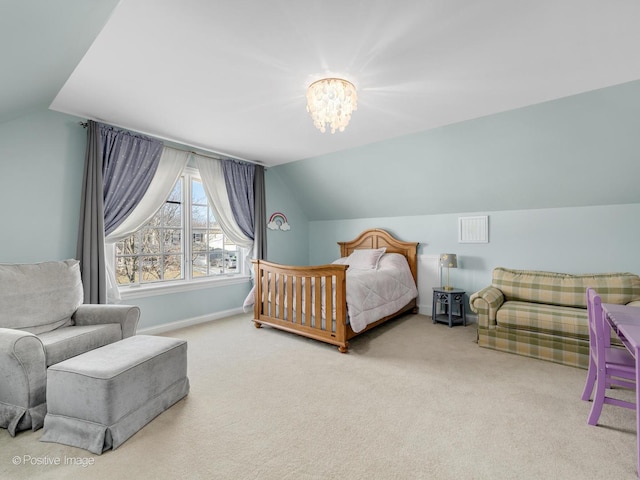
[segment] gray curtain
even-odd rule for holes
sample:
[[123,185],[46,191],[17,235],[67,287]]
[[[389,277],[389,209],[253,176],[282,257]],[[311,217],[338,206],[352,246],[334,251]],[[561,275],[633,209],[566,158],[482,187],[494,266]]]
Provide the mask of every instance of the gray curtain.
[[232,160],[225,160],[223,163],[224,178],[227,192],[232,212],[238,226],[244,235],[253,240],[254,236],[254,182],[255,164],[240,163]]
[[266,235],[266,205],[264,171],[263,166],[244,163],[230,160],[225,160],[223,166],[225,184],[232,212],[238,226],[245,235],[254,240],[253,258],[260,259],[265,259],[267,254]]
[[157,168],[162,150],[162,145],[160,141],[89,121],[88,126],[87,141],[77,249],[76,256],[80,262],[84,291],[84,303],[101,304],[107,303],[107,287],[105,259],[105,235],[114,230],[132,211],[144,195]]
[[84,292],[84,303],[106,303],[106,287],[104,241],[104,218],[103,195],[102,162],[99,128],[95,122],[89,120],[87,131],[87,143],[80,211],[80,218],[76,256],[80,263]]
[[254,178],[254,195],[255,199],[254,214],[254,258],[259,259],[267,259],[267,222],[265,176],[265,167],[256,164]]
[[103,158],[104,220],[105,236],[113,232],[139,203],[146,192],[157,169],[164,145],[158,140],[125,131],[118,130],[108,125],[100,125],[100,135],[102,144]]

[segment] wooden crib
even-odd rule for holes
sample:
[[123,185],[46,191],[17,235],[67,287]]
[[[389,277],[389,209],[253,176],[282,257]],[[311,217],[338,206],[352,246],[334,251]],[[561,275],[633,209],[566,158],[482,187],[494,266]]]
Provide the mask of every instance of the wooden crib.
[[[357,333],[353,331],[347,320],[346,289],[346,275],[347,265],[331,264],[315,266],[287,266],[261,260],[253,260],[255,268],[255,288],[254,321],[256,328],[266,325],[337,346],[340,352],[346,353],[348,349],[348,340],[407,311],[417,312],[417,303],[415,298],[398,311],[369,324],[364,330]],[[386,253],[399,253],[406,257],[414,280],[417,285],[417,242],[404,242],[396,239],[382,229],[371,229],[365,231],[352,241],[338,242],[341,257],[347,257],[356,249],[373,249],[386,247]]]

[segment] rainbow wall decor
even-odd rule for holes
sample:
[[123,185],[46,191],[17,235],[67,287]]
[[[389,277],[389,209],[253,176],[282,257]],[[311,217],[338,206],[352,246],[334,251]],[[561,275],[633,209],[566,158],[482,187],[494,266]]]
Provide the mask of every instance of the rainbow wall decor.
[[279,212],[274,212],[271,216],[267,225],[268,228],[272,230],[280,230],[287,231],[291,229],[286,217],[283,213]]

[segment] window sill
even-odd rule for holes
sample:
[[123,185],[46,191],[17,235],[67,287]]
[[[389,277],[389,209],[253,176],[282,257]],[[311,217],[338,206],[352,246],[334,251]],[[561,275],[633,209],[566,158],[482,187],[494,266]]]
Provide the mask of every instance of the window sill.
[[211,278],[201,280],[195,280],[188,282],[181,281],[179,282],[166,282],[159,284],[147,284],[139,286],[128,286],[119,288],[120,295],[123,300],[178,293],[238,284],[249,283],[250,277],[246,275],[231,275],[223,277]]

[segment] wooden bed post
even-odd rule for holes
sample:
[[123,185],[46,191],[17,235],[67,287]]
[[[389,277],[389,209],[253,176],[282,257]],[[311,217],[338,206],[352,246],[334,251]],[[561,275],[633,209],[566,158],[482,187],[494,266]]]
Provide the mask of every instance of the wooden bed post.
[[262,305],[261,299],[263,298],[262,293],[262,287],[260,279],[261,278],[260,271],[260,260],[252,260],[251,261],[254,265],[254,280],[255,290],[254,313],[254,324],[255,328],[261,328],[262,324],[256,320],[260,318],[261,309]]

